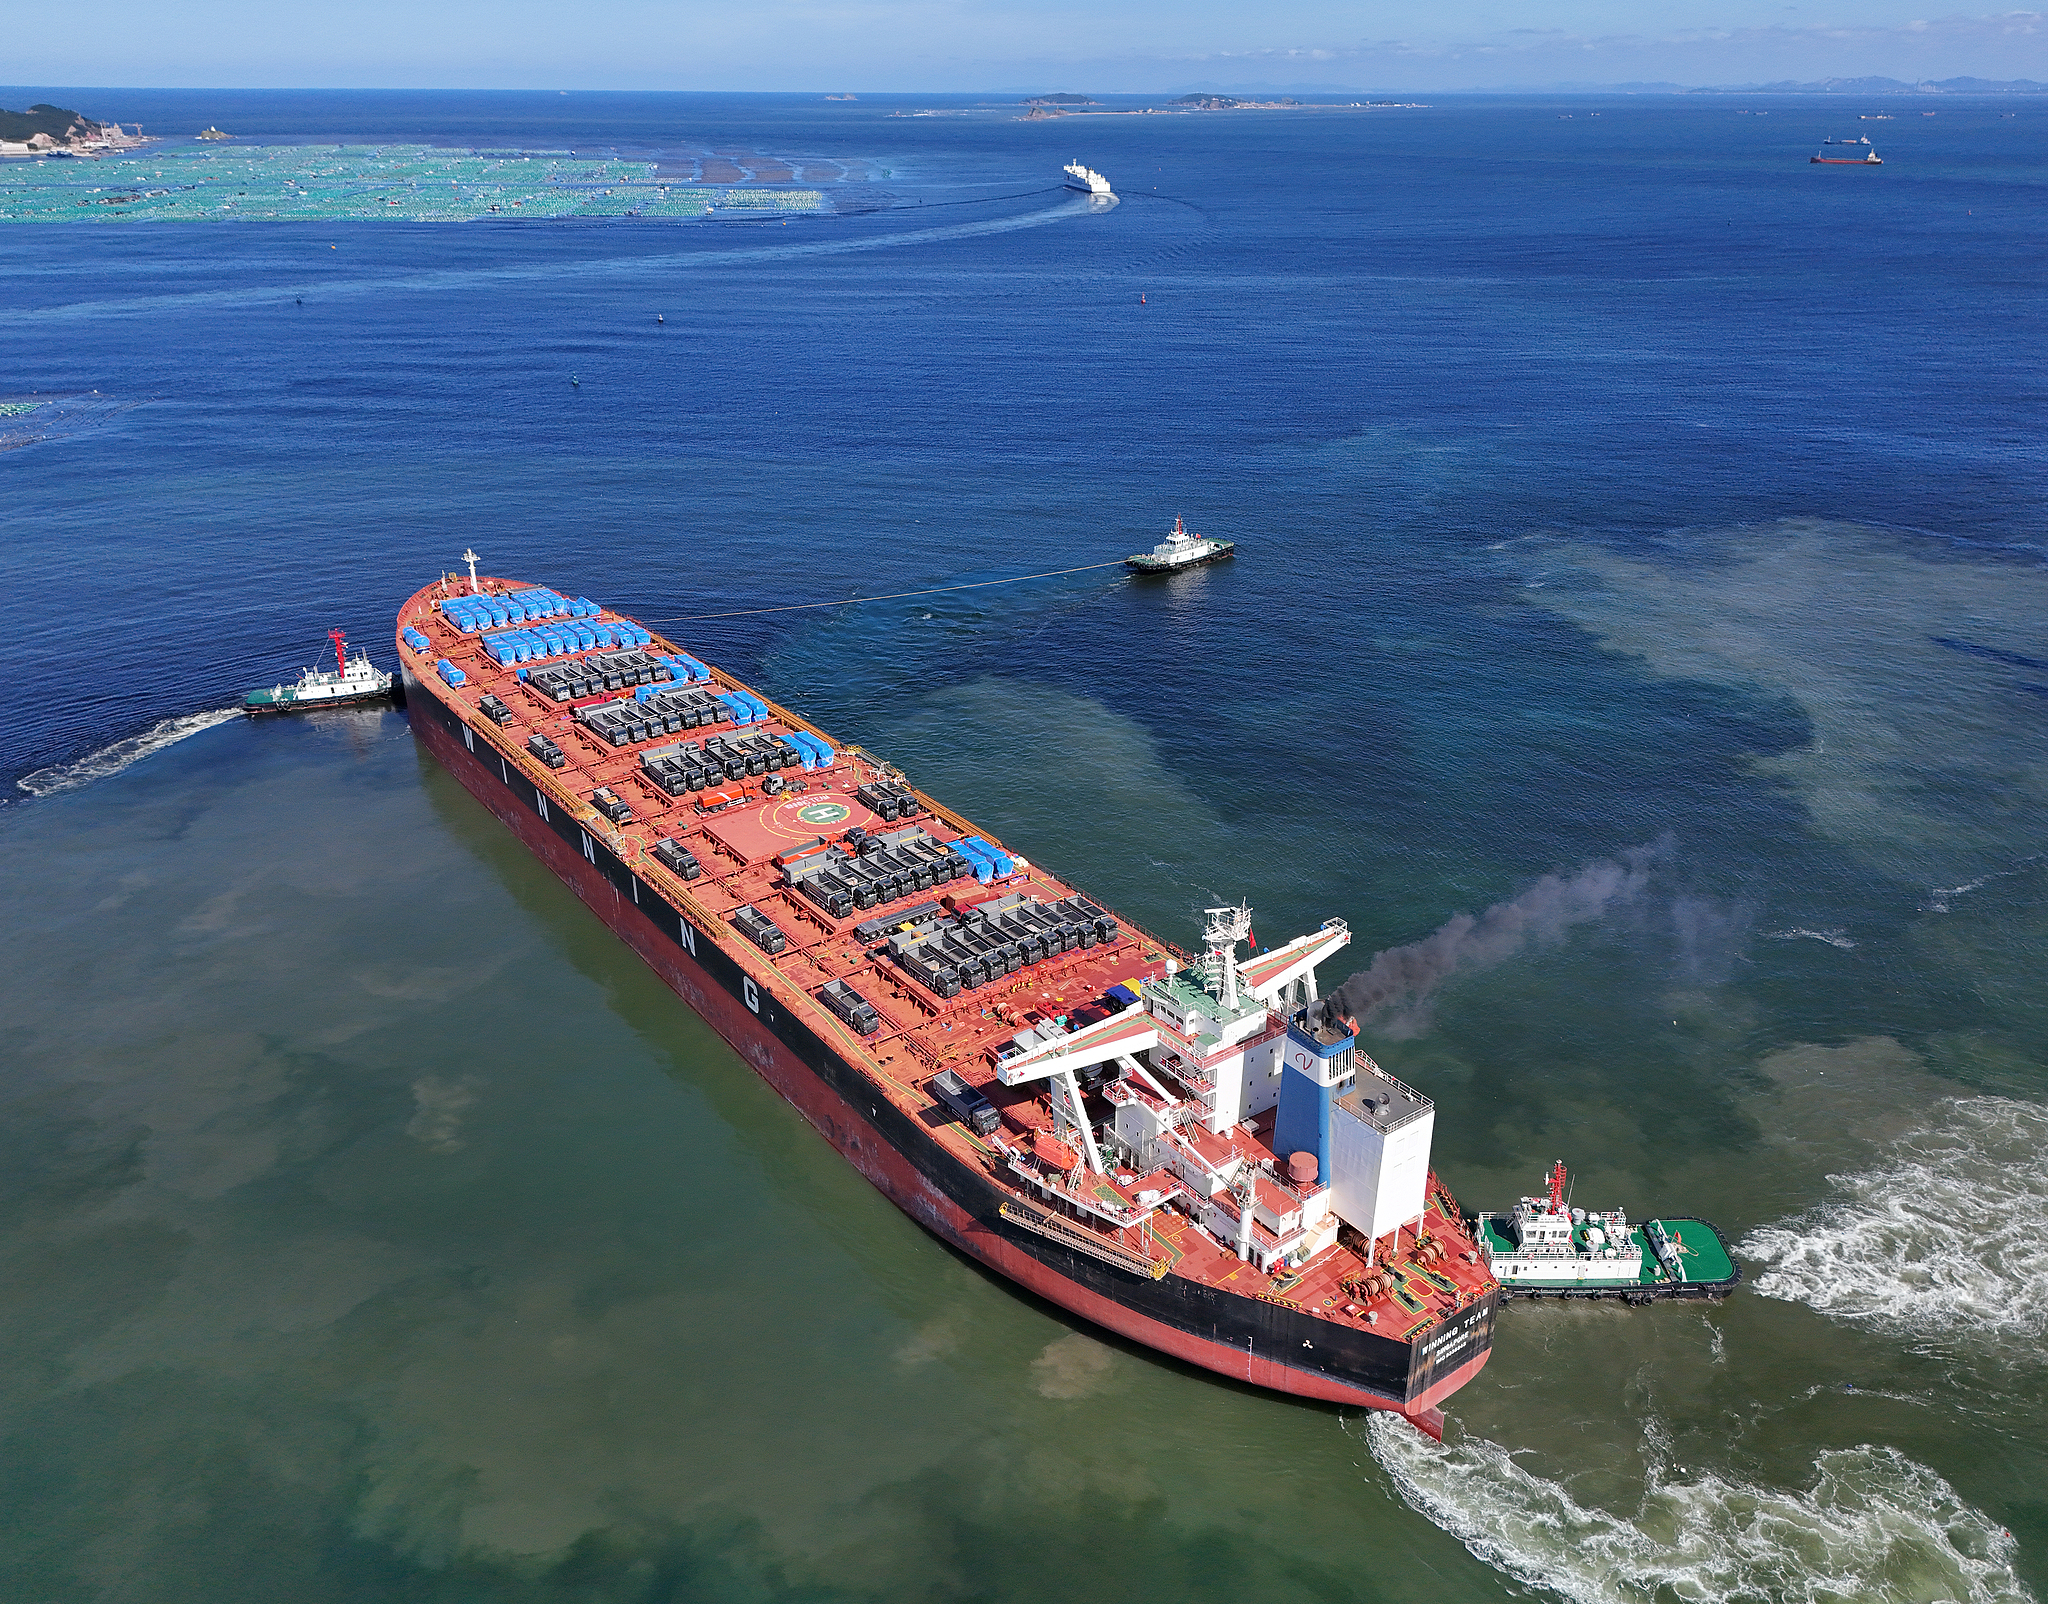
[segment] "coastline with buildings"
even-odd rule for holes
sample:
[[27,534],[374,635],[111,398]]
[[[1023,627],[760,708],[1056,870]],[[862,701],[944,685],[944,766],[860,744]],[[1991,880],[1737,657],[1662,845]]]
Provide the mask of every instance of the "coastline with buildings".
[[118,122],[97,122],[76,111],[39,103],[20,113],[0,108],[0,156],[31,157],[59,155],[93,155],[139,148],[155,140],[143,136],[141,124],[134,124],[132,135]]

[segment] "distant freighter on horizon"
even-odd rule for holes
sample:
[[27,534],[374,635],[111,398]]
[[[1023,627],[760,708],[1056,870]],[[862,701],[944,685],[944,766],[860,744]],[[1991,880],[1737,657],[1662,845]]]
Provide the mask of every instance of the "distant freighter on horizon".
[[1066,165],[1063,171],[1068,175],[1065,181],[1065,187],[1082,191],[1091,195],[1112,196],[1113,192],[1109,180],[1104,176],[1076,160]]
[[1869,147],[1871,143],[1867,137],[1857,139],[1837,141],[1829,139],[1823,141],[1821,152],[1810,158],[1810,164],[1873,165],[1881,165],[1882,161],[1873,148],[1867,150],[1866,154],[1859,156],[1831,156],[1824,153],[1831,147],[1846,146]]

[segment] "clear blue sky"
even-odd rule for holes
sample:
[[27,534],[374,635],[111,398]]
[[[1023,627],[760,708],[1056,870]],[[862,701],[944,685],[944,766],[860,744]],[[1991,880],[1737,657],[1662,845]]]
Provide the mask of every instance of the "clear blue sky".
[[15,83],[236,87],[446,87],[764,90],[973,90],[1026,87],[1142,92],[1195,84],[1314,84],[1441,89],[1657,80],[1702,84],[1841,76],[2048,78],[2048,16],[2035,12],[1947,14],[1913,10],[1918,0],[1674,0],[1654,7],[1611,0],[1394,0],[1362,5],[1319,0],[1111,0],[1104,6],[1065,0],[669,0],[371,0],[318,5],[230,0],[110,0],[84,7],[20,3],[9,7],[0,72]]

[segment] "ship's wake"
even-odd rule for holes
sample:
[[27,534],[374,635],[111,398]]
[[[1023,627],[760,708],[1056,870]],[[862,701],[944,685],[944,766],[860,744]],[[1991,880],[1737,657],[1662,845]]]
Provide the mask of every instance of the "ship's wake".
[[1806,1303],[1826,1315],[1905,1335],[2038,1339],[2048,1332],[2048,1126],[2048,1107],[1999,1097],[1973,1097],[1949,1101],[1930,1128],[1903,1138],[1871,1170],[1829,1178],[1837,1194],[1802,1216],[1753,1231],[1739,1245],[1740,1252],[1769,1266],[1753,1287],[1765,1296]]
[[782,244],[703,249],[640,257],[626,256],[534,265],[431,270],[392,275],[75,302],[0,310],[0,326],[155,313],[176,308],[262,303],[283,304],[298,297],[322,301],[392,292],[438,292],[490,287],[519,282],[561,282],[577,279],[628,280],[653,277],[670,284],[680,272],[890,250],[991,236],[1087,216],[1094,210],[1088,196],[1070,195],[1046,207],[1020,214],[929,227]]
[[119,741],[74,761],[38,769],[16,781],[20,790],[39,798],[70,791],[118,773],[149,756],[202,731],[241,716],[239,709],[217,709],[164,720],[146,732]]
[[1582,1604],[1633,1604],[1675,1598],[1702,1602],[1769,1599],[1784,1604],[1870,1604],[1941,1599],[1967,1604],[2020,1604],[2034,1597],[2013,1572],[2017,1546],[2011,1535],[1963,1502],[1943,1478],[1891,1448],[1866,1446],[1820,1453],[1813,1484],[1802,1490],[1777,1489],[1654,1463],[1640,1508],[1626,1517],[1579,1503],[1565,1484],[1531,1473],[1501,1446],[1475,1437],[1438,1445],[1389,1415],[1375,1414],[1368,1427],[1371,1448],[1408,1504],[1463,1543],[1475,1556],[1525,1584]]

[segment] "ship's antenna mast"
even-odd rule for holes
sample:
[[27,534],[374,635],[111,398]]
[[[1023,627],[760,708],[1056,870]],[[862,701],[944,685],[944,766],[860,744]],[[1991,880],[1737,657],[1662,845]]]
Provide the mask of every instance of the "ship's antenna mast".
[[463,557],[469,568],[471,594],[480,594],[476,571],[476,566],[480,557],[471,549],[466,548]]
[[1563,1161],[1557,1161],[1550,1177],[1550,1204],[1552,1213],[1562,1212],[1564,1206],[1567,1175],[1566,1167]]
[[1208,950],[1208,966],[1219,997],[1227,1008],[1234,1012],[1238,1005],[1238,978],[1234,947],[1250,932],[1253,910],[1247,905],[1240,904],[1205,909],[1205,940]]
[[338,628],[330,630],[329,637],[335,647],[338,673],[345,677],[347,672],[345,653],[345,632]]

